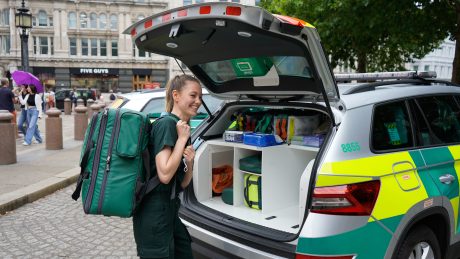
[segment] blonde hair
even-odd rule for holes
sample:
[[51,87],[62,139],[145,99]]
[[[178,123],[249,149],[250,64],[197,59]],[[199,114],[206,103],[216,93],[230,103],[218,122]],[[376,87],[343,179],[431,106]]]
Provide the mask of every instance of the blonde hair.
[[166,112],[172,112],[173,106],[174,106],[173,93],[174,90],[180,92],[185,85],[188,81],[192,82],[196,82],[200,86],[200,82],[196,78],[189,75],[185,75],[180,75],[176,76],[169,81],[166,87],[166,89],[165,108]]

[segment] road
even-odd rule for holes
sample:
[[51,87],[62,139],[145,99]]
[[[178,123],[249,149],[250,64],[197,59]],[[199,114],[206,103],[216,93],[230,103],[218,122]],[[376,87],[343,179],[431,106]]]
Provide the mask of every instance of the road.
[[0,258],[137,258],[135,245],[133,236],[131,219],[127,219],[89,215],[85,215],[82,208],[81,201],[75,202],[70,197],[74,189],[74,185],[53,194],[17,209],[0,217]]

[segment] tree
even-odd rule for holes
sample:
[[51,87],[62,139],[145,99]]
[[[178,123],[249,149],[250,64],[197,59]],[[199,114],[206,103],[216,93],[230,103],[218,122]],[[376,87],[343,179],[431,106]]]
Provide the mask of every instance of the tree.
[[[374,71],[387,71],[404,69],[404,63],[411,61],[415,58],[421,58],[440,45],[449,34],[449,30],[455,22],[453,12],[446,0],[418,0],[417,2],[405,0],[397,1],[377,0],[262,0],[261,5],[273,12],[296,17],[312,23],[318,30],[327,53],[331,58],[332,67],[343,64],[347,64],[359,72]],[[453,0],[458,4],[459,0]]]
[[455,54],[453,63],[452,76],[452,82],[459,84],[460,84],[460,0],[449,0],[448,2],[451,7],[454,11],[455,15],[455,21],[450,29],[450,33],[451,37],[452,40],[456,40]]

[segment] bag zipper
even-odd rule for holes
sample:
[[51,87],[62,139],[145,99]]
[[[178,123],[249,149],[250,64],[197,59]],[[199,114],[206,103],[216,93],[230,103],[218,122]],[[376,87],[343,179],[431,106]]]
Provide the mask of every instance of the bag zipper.
[[105,133],[105,129],[107,124],[108,116],[108,109],[105,109],[103,115],[102,113],[101,122],[96,149],[96,155],[94,160],[92,169],[91,182],[89,188],[88,194],[85,201],[84,211],[87,213],[91,212],[90,211],[91,203],[93,198],[95,186],[95,184],[97,177],[99,168],[100,158],[100,151],[102,147],[104,137]]
[[110,165],[112,153],[113,143],[116,135],[118,138],[120,120],[121,120],[121,116],[119,114],[120,110],[118,109],[117,109],[115,117],[115,121],[113,131],[114,134],[112,134],[109,145],[108,149],[108,153],[106,161],[106,165],[104,173],[103,180],[101,187],[101,191],[100,198],[98,204],[97,214],[101,214],[103,201],[105,196],[105,190],[108,176],[110,169]]

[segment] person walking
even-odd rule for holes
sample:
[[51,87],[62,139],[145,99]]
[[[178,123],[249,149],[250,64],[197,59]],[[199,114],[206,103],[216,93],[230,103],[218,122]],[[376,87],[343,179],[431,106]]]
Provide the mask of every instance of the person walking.
[[[25,122],[27,126],[27,112],[26,107],[24,104],[20,103],[21,112],[19,117],[18,124],[19,131],[22,133],[24,138],[25,138],[26,134],[26,127],[25,129],[24,124]],[[22,85],[18,94],[19,99],[24,99],[28,93],[28,86],[26,85]]]
[[42,139],[38,127],[37,122],[40,117],[41,119],[42,108],[41,110],[42,101],[42,97],[38,94],[35,86],[31,84],[28,88],[28,93],[23,100],[21,96],[19,97],[21,104],[26,105],[27,113],[27,121],[28,125],[25,138],[23,144],[23,145],[27,146],[31,145],[33,136],[38,143],[42,143]]
[[[9,87],[9,81],[7,78],[4,78],[0,79],[1,86],[0,91],[0,110],[6,110],[10,112],[13,116],[12,122],[16,127],[16,112],[14,107],[15,97],[14,93],[12,91]],[[17,132],[17,129],[14,130]]]
[[178,213],[181,202],[178,195],[182,190],[188,186],[192,178],[195,153],[193,147],[189,144],[190,132],[189,119],[196,115],[201,103],[202,90],[198,80],[188,75],[181,75],[173,78],[168,84],[166,91],[166,113],[153,124],[149,148],[152,159],[152,175],[157,174],[161,183],[153,191],[146,195],[133,216],[133,227],[138,255],[142,258],[171,258],[182,259],[193,258],[191,247],[191,238],[185,226],[178,217]]

